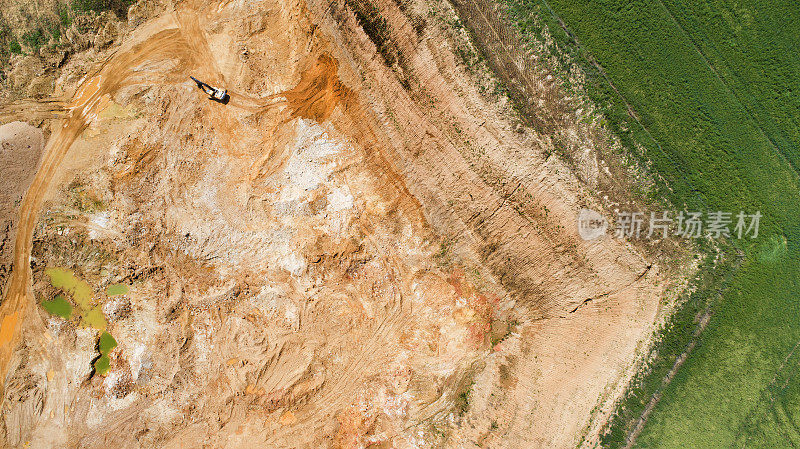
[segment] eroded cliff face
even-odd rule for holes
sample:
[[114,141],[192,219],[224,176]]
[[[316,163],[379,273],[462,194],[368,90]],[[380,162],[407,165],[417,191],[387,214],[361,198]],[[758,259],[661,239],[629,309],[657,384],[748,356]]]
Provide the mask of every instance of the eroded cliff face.
[[[517,447],[574,445],[595,431],[652,327],[666,280],[659,269],[624,242],[611,239],[585,242],[576,234],[575,217],[581,207],[605,208],[591,189],[598,170],[592,146],[609,143],[582,139],[592,132],[560,128],[585,148],[582,174],[552,155],[552,139],[545,133],[518,128],[503,97],[485,91],[486,75],[467,70],[455,53],[469,44],[463,32],[447,24],[454,14],[444,2],[265,2],[181,2],[128,34],[107,60],[81,80],[63,79],[68,107],[53,127],[36,177],[22,206],[14,269],[0,309],[0,362],[5,371],[4,430],[8,445],[111,447]],[[208,101],[188,79],[188,74],[230,90],[228,105]],[[72,304],[72,313],[58,316],[50,302],[59,294]],[[118,346],[104,349],[98,337],[111,334]]]

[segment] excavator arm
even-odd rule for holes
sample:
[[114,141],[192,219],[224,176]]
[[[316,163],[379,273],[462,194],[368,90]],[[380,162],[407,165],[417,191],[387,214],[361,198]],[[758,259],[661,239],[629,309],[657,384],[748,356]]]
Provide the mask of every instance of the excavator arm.
[[230,98],[225,89],[216,88],[195,78],[192,76],[189,77],[197,84],[198,88],[202,90],[213,100],[221,103],[226,104]]

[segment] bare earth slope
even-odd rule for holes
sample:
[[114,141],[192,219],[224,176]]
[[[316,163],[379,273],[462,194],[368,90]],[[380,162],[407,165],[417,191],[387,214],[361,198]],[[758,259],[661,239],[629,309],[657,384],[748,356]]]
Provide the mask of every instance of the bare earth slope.
[[33,179],[44,144],[44,137],[41,130],[22,122],[10,122],[0,126],[0,177],[3,181],[4,188],[0,194],[0,251],[0,290],[3,287],[10,272],[18,209],[25,192]]
[[[455,56],[454,47],[467,41],[444,23],[453,14],[445,4],[272,1],[246,2],[181,2],[130,34],[80,86],[62,86],[75,92],[63,119],[55,123],[37,174],[21,206],[12,273],[0,307],[0,367],[4,372],[3,435],[8,446],[145,447],[563,447],[591,440],[652,329],[667,277],[627,243],[611,239],[585,242],[576,235],[575,218],[580,207],[606,208],[592,194],[592,179],[581,178],[551,154],[553,145],[546,134],[515,131],[508,106],[484,92]],[[47,268],[68,268],[92,294],[82,305],[76,289],[64,291],[76,310],[68,320],[48,314],[39,304],[59,294]],[[208,101],[188,79],[189,74],[231,91],[228,106]],[[107,373],[94,372],[99,334],[105,330],[116,338]],[[120,282],[130,289],[115,296],[106,287]],[[587,140],[585,163],[597,165]],[[103,320],[90,319],[89,309],[102,311]],[[370,21],[377,10],[386,22]]]

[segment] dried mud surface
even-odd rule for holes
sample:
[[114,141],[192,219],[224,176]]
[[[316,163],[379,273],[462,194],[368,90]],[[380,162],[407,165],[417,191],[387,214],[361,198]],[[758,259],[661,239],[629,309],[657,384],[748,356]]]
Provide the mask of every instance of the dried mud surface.
[[[502,97],[481,91],[481,81],[459,61],[455,48],[469,44],[463,32],[447,24],[453,12],[446,3],[260,1],[178,2],[126,35],[84,79],[61,78],[63,109],[54,120],[34,178],[38,153],[31,148],[12,185],[26,193],[15,224],[13,265],[0,306],[0,372],[4,374],[2,436],[9,447],[561,447],[591,443],[653,329],[669,273],[630,244],[613,239],[585,242],[578,237],[574,219],[580,207],[607,208],[591,187],[597,164],[589,141],[581,174],[552,155],[552,140],[545,134],[519,128]],[[93,371],[100,331],[75,316],[69,319],[49,315],[40,305],[60,292],[51,285],[45,268],[66,267],[92,288],[91,306],[101,309],[115,342],[106,374]],[[230,89],[228,105],[207,101],[187,75]],[[108,296],[106,287],[118,283],[129,286],[128,293]]]

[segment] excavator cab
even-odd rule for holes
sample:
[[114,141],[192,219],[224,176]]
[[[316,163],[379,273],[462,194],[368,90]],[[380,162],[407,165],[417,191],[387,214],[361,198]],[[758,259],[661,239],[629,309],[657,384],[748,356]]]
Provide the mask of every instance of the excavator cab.
[[227,104],[230,98],[225,89],[216,88],[195,78],[192,76],[189,77],[196,83],[199,88],[209,95],[209,98],[214,101],[224,104]]

